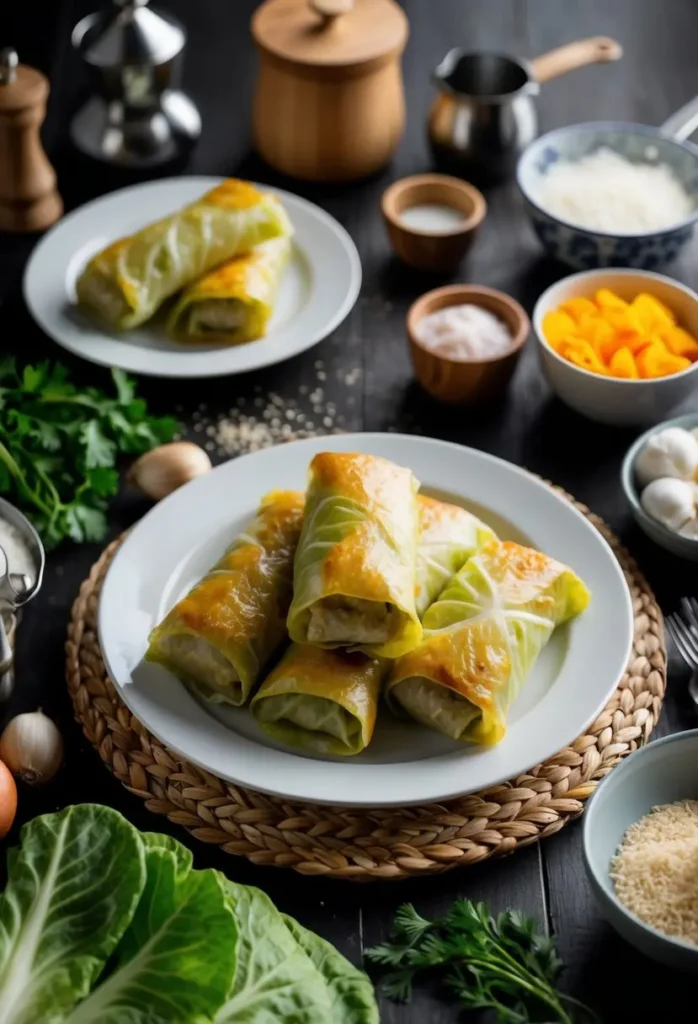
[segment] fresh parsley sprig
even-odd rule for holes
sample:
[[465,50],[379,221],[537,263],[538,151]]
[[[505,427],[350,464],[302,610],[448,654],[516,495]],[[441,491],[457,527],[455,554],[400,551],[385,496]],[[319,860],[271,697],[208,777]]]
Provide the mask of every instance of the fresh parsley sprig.
[[411,1000],[414,980],[426,972],[439,973],[465,1009],[494,1010],[498,1024],[525,1024],[554,1021],[558,1024],[592,1024],[598,1020],[591,1010],[558,990],[556,986],[563,965],[556,953],[553,939],[536,933],[534,922],[517,911],[506,911],[493,918],[486,904],[457,900],[442,920],[430,921],[420,916],[412,905],[403,905],[396,914],[393,933],[387,942],[366,951],[366,958],[384,969],[382,989],[389,998],[403,1002]]
[[135,383],[120,369],[111,370],[116,392],[110,396],[96,387],[79,388],[69,380],[67,368],[60,364],[43,363],[18,369],[15,358],[0,358],[0,492],[17,502],[33,522],[49,550],[67,537],[77,542],[102,540],[107,533],[107,499],[117,493],[120,479],[115,465],[120,454],[140,454],[173,438],[178,426],[175,419],[148,416],[146,401],[135,396]]

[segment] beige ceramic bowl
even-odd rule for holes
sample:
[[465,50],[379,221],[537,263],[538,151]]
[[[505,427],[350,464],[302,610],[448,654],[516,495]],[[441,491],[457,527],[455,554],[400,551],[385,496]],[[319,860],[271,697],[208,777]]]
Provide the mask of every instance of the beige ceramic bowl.
[[[444,272],[456,269],[475,239],[476,233],[486,214],[487,204],[482,194],[473,186],[457,178],[438,174],[421,174],[401,179],[389,187],[382,196],[381,208],[389,237],[397,256],[407,264],[419,270]],[[461,224],[449,231],[429,232],[410,227],[402,221],[401,214],[409,208],[426,204],[446,206],[457,210],[464,218]]]
[[[528,316],[518,302],[504,293],[483,286],[457,284],[436,289],[422,295],[409,309],[406,323],[414,372],[422,386],[434,397],[445,402],[466,404],[490,400],[504,391],[513,373],[531,327]],[[492,313],[505,323],[512,335],[511,348],[502,355],[480,360],[457,360],[424,347],[416,336],[416,327],[423,317],[440,309],[463,304],[474,304]]]

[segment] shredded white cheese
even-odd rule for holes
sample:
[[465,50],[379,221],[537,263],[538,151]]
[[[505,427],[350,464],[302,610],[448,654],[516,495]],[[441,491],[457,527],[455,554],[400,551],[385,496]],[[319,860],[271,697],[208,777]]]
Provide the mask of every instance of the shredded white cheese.
[[670,167],[664,164],[633,163],[611,149],[601,148],[577,161],[560,160],[552,164],[542,179],[537,202],[549,213],[572,224],[617,235],[633,235],[666,229],[689,217],[694,210],[694,203]]
[[698,945],[698,801],[681,801],[658,807],[629,828],[611,865],[611,876],[619,900],[642,921],[669,936]]

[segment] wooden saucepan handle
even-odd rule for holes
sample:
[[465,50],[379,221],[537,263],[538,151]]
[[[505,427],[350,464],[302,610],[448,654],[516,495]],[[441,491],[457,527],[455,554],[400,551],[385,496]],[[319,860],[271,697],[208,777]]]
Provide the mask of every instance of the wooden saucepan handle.
[[573,42],[552,50],[532,60],[531,65],[535,80],[542,83],[581,67],[594,63],[616,61],[622,57],[623,50],[620,44],[610,37],[597,36]]
[[319,14],[325,23],[333,23],[338,17],[351,11],[354,6],[354,0],[309,0],[310,6],[315,13]]

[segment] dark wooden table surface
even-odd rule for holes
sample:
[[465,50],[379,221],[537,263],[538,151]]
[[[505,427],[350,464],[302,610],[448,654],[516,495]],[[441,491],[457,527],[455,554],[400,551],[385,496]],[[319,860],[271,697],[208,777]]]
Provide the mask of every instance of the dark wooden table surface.
[[[607,519],[639,560],[666,611],[686,592],[695,592],[695,571],[652,546],[631,522],[619,485],[619,462],[634,434],[590,424],[555,401],[542,377],[532,346],[525,352],[506,403],[484,413],[441,409],[427,400],[412,381],[404,334],[404,315],[409,302],[431,284],[393,261],[379,217],[379,197],[390,180],[429,167],[424,131],[432,68],[453,44],[504,50],[529,57],[576,37],[602,33],[616,36],[626,49],[621,64],[586,69],[543,87],[539,101],[543,128],[605,117],[658,124],[698,91],[698,4],[687,0],[404,0],[412,31],[404,62],[408,109],[408,128],[393,165],[377,178],[353,187],[316,187],[284,182],[249,156],[249,115],[256,63],[247,28],[254,0],[167,0],[190,31],[185,83],[203,110],[204,133],[187,169],[195,173],[255,175],[259,180],[283,184],[317,202],[345,224],[359,248],[365,277],[360,300],[346,322],[317,349],[273,369],[226,380],[181,384],[142,379],[142,391],[160,413],[182,408],[186,424],[201,401],[218,414],[258,386],[307,405],[301,387],[315,381],[315,360],[324,360],[326,393],[350,429],[399,430],[454,440],[504,457],[556,481]],[[685,1018],[679,1009],[696,987],[634,953],[601,920],[584,879],[579,824],[574,824],[546,843],[499,862],[430,879],[359,887],[304,878],[272,868],[258,868],[191,841],[198,866],[216,865],[233,878],[263,887],[282,909],[325,936],[357,963],[364,948],[383,937],[400,902],[410,899],[427,915],[438,914],[458,895],[490,900],[494,907],[521,907],[554,933],[568,967],[564,982],[571,992],[594,1005],[606,1022]],[[55,782],[40,791],[21,790],[18,826],[35,815],[73,802],[98,801],[117,807],[139,827],[166,830],[188,842],[187,835],[150,814],[111,778],[73,721],[64,683],[63,646],[69,607],[99,548],[66,546],[51,556],[42,593],[27,612],[19,640],[17,693],[3,716],[41,704],[63,727],[69,755]],[[0,10],[0,45],[15,44],[23,61],[43,67],[54,84],[45,136],[69,208],[135,179],[87,164],[69,149],[66,124],[86,85],[68,42],[73,23],[93,5],[87,0],[29,0],[9,5]],[[497,287],[513,294],[530,310],[540,291],[565,271],[542,258],[514,186],[489,192],[490,214],[460,278]],[[20,299],[21,272],[35,239],[0,238],[0,347],[26,360],[59,355],[82,381],[107,381],[103,371],[68,357],[34,327]],[[446,1024],[459,1019],[455,1008],[421,995],[407,1008],[381,1003],[385,1024]],[[674,660],[659,734],[696,724],[685,690],[685,671]],[[143,512],[144,505],[124,498],[113,509],[114,536]],[[696,248],[671,273],[697,287]],[[361,370],[352,388],[342,383],[349,370]]]

